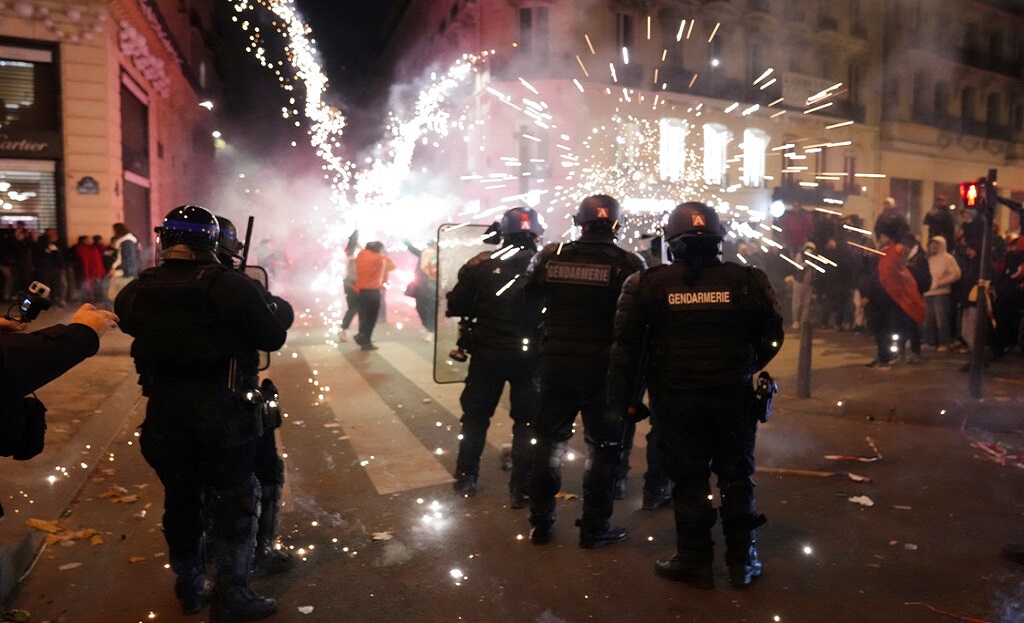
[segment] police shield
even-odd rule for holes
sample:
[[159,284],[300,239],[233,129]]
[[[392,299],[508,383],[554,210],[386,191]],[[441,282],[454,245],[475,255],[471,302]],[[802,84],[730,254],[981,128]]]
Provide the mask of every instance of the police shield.
[[471,224],[444,224],[438,229],[437,274],[437,324],[435,336],[434,369],[434,379],[436,383],[452,383],[465,381],[468,370],[468,361],[461,353],[459,346],[459,318],[446,317],[447,295],[456,285],[459,271],[464,264],[481,252],[493,250],[493,244],[487,244],[486,240],[491,237],[487,225]]
[[[268,272],[261,266],[246,265],[244,268],[244,274],[261,284],[265,289],[269,289],[268,280]],[[260,351],[259,356],[259,364],[258,369],[262,372],[270,367],[270,353],[265,351]]]

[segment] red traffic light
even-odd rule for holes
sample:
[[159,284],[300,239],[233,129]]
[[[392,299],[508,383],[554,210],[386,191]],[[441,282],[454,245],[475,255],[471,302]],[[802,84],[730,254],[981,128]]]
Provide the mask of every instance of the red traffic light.
[[986,178],[981,178],[975,181],[960,182],[960,193],[965,208],[976,208],[980,209],[986,206],[988,201],[988,186]]
[[960,185],[960,195],[964,202],[965,207],[974,207],[977,205],[981,192],[981,191],[977,182],[962,182]]

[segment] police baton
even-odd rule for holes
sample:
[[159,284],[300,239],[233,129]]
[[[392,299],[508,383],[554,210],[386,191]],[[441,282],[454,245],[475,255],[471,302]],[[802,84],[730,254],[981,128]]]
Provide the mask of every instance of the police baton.
[[240,265],[240,269],[243,273],[247,265],[247,257],[248,257],[254,221],[254,218],[251,214],[248,218],[243,249],[243,253]]

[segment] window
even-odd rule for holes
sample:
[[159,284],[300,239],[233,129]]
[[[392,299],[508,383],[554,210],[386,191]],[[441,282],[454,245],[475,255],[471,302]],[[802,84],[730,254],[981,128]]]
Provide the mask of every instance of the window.
[[722,124],[704,124],[704,179],[706,183],[722,186],[726,185],[727,159],[727,149],[732,137],[730,131]]
[[1000,95],[993,93],[988,96],[986,102],[986,123],[989,130],[996,130],[1002,123],[1002,107]]
[[519,42],[522,52],[539,56],[546,56],[548,52],[549,26],[549,7],[531,7],[519,9],[520,31]]
[[0,226],[6,227],[22,222],[28,230],[41,232],[45,229],[58,227],[57,214],[56,162],[51,160],[0,160]]
[[632,50],[634,43],[634,19],[632,15],[621,13],[616,13],[616,34],[617,48],[616,52],[620,52],[624,48]]
[[682,19],[669,19],[658,20],[661,26],[661,34],[662,46],[666,53],[665,60],[667,64],[674,66],[682,66],[684,59],[684,42],[685,32],[683,32]]
[[51,49],[26,47],[0,44],[0,130],[55,131],[59,129],[59,85],[57,81],[57,69],[54,65],[53,53]]
[[631,171],[634,167],[635,163],[639,160],[639,144],[642,139],[641,131],[638,123],[634,122],[623,122],[619,124],[620,131],[616,139],[616,164],[626,171]]
[[749,128],[744,131],[743,148],[743,184],[748,187],[759,188],[764,187],[764,180],[766,169],[766,155],[769,144],[769,136],[764,130]]
[[659,171],[661,180],[680,181],[684,178],[686,157],[686,141],[688,130],[686,123],[682,119],[672,118],[662,118],[659,123]]
[[144,178],[148,178],[150,173],[149,150],[150,146],[149,131],[148,102],[145,93],[127,74],[123,74],[121,87],[122,155],[124,169]]
[[949,115],[949,86],[944,83],[937,83],[934,88],[933,109],[937,122],[941,122],[947,119]]
[[860,194],[860,188],[857,184],[856,175],[857,170],[856,165],[856,156],[852,154],[846,154],[844,158],[844,170],[846,174],[844,185],[844,193],[858,195]]
[[975,90],[970,87],[965,87],[961,93],[961,120],[964,122],[969,122],[975,119],[974,99],[975,95]]

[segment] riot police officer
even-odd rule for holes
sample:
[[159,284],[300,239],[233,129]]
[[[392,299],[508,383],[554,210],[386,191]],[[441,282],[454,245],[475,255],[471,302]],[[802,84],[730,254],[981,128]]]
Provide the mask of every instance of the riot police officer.
[[[275,601],[253,592],[249,587],[259,496],[254,471],[254,445],[259,433],[258,405],[253,405],[257,379],[251,358],[257,350],[274,351],[284,344],[287,333],[253,280],[220,264],[215,252],[220,228],[214,215],[200,206],[184,205],[167,213],[160,228],[161,265],[146,270],[124,288],[114,302],[121,329],[134,337],[131,351],[148,404],[140,438],[143,457],[153,467],[165,488],[163,524],[171,568],[177,575],[175,591],[185,613],[199,612],[210,589],[205,573],[203,510],[206,503],[212,516],[214,537],[225,545],[215,561],[217,582],[212,598],[212,615],[219,618],[254,620],[268,616],[278,609]],[[214,490],[213,500],[203,500],[207,489]]]
[[527,298],[540,300],[545,308],[542,327],[540,382],[541,386],[535,425],[537,443],[534,449],[530,493],[531,543],[540,545],[549,542],[556,515],[555,495],[561,487],[561,465],[577,414],[582,414],[588,456],[583,485],[583,513],[579,522],[581,547],[594,548],[622,541],[627,532],[610,524],[614,501],[615,475],[622,458],[624,423],[622,415],[608,411],[606,397],[606,375],[616,301],[626,277],[644,268],[642,257],[616,246],[615,237],[622,211],[616,200],[606,195],[593,195],[582,200],[574,219],[582,231],[581,238],[567,244],[549,244],[536,255],[527,274]]
[[463,411],[459,450],[456,464],[454,489],[461,495],[472,498],[476,492],[480,461],[489,425],[505,385],[509,384],[510,414],[513,421],[512,464],[509,486],[511,508],[523,508],[526,504],[531,441],[530,435],[535,403],[538,392],[537,370],[539,362],[538,343],[539,308],[527,307],[520,279],[537,250],[537,241],[545,230],[537,212],[527,207],[517,207],[506,211],[500,222],[501,248],[495,252],[483,252],[469,260],[459,271],[457,283],[447,297],[446,316],[462,317],[459,346],[470,353],[468,376],[460,400]]
[[[752,480],[757,417],[754,411],[753,375],[776,355],[783,341],[782,318],[778,301],[766,275],[761,270],[720,260],[723,229],[716,211],[703,203],[688,202],[675,207],[663,230],[673,261],[630,278],[624,286],[615,321],[615,339],[609,369],[609,400],[617,410],[625,411],[636,398],[630,396],[630,380],[644,372],[652,411],[658,415],[652,425],[660,428],[659,448],[665,467],[674,483],[673,497],[678,554],[655,565],[657,575],[703,588],[713,587],[711,529],[716,520],[709,483],[712,470],[717,476],[721,499],[721,512],[731,584],[738,588],[749,585],[762,571],[755,546],[756,529],[766,521],[756,510]],[[645,358],[648,362],[644,370],[637,370]]]
[[[276,547],[277,528],[285,470],[284,462],[276,446],[276,431],[282,423],[276,387],[268,378],[260,382],[260,397],[263,401],[262,416],[262,433],[255,442],[255,462],[254,471],[260,486],[260,510],[258,520],[253,571],[255,575],[282,573],[294,567],[296,560],[294,555],[286,549]],[[221,215],[216,215],[220,228],[217,250],[218,258],[222,264],[230,268],[242,268],[245,246],[238,236],[237,228],[231,220]],[[293,308],[287,301],[270,293],[260,281],[254,280],[281,325],[286,329],[290,328],[294,320]],[[258,359],[253,361],[251,352],[247,364],[247,374],[258,374]]]

